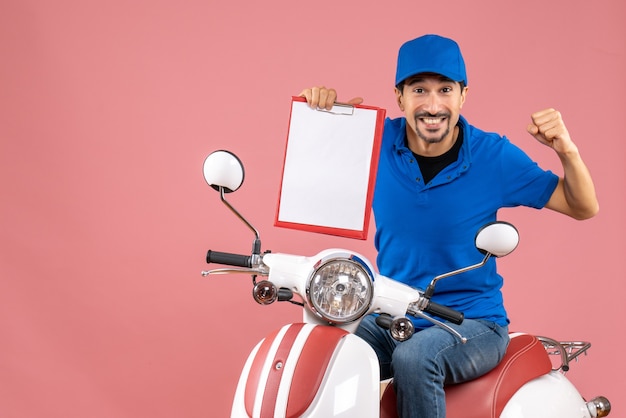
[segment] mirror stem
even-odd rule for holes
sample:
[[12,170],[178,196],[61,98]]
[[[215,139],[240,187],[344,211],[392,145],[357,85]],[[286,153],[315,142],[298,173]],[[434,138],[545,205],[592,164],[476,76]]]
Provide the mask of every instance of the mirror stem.
[[476,264],[463,268],[450,272],[437,276],[433,279],[425,291],[424,296],[429,299],[431,298],[434,292],[436,283],[440,280],[445,278],[479,268],[485,265],[485,264],[492,255],[491,253],[487,252],[484,257],[482,261]]
[[247,225],[250,230],[252,230],[255,235],[255,240],[253,246],[253,254],[259,254],[261,245],[260,244],[260,236],[258,231],[225,199],[225,194],[224,187],[220,186],[219,189],[220,193],[220,197],[223,203],[242,221]]

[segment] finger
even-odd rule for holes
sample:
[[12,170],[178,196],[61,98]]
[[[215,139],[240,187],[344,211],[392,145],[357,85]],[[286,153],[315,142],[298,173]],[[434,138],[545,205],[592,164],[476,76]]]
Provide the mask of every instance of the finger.
[[539,127],[533,124],[528,124],[527,129],[528,133],[536,140],[540,143],[544,144],[545,145],[549,145],[549,142],[541,132],[540,133]]
[[[567,132],[567,130],[559,112],[555,111],[550,114],[538,119],[536,123],[540,133],[546,137],[547,139],[551,139],[563,137]],[[546,118],[542,120],[542,118]]]
[[560,136],[564,132],[564,128],[562,124],[557,121],[551,121],[540,126],[540,132],[542,132],[546,138],[551,139]]
[[310,88],[309,88],[302,90],[298,96],[299,97],[304,97],[309,105],[309,106],[313,106],[311,104],[312,96],[312,92]]
[[[304,97],[311,108],[331,110],[336,102],[337,96],[335,89],[327,88],[323,86],[314,87],[305,89],[299,94],[300,97]],[[358,97],[351,100],[352,104],[360,104],[363,100],[362,98]]]
[[549,108],[533,113],[531,116],[533,128],[528,131],[537,139],[541,141],[543,139],[548,139],[551,137],[546,133],[551,132],[553,135],[553,130],[558,128],[559,124],[561,124],[560,115],[556,110]]
[[548,108],[532,114],[531,118],[534,124],[538,126],[547,123],[551,121],[560,119],[560,113],[552,108]]
[[348,101],[347,103],[353,105],[357,105],[363,103],[363,100],[365,100],[361,97],[355,97]]
[[556,139],[568,142],[571,140],[567,129],[565,125],[561,120],[559,123],[555,124],[547,129],[546,128],[545,134],[546,138],[553,140]]
[[319,95],[319,99],[318,108],[322,109],[331,110],[335,103],[337,97],[337,93],[334,89],[320,88]]
[[309,102],[310,107],[313,108],[318,108],[320,100],[320,87],[314,87],[310,89],[311,91],[311,99]]

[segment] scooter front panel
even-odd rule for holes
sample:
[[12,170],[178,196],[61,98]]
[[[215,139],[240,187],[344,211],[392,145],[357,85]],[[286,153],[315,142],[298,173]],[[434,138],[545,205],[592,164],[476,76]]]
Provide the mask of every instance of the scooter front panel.
[[269,335],[264,339],[249,366],[249,370],[244,370],[242,375],[247,375],[244,399],[246,416],[253,417],[274,417],[275,410],[284,410],[289,394],[289,389],[297,361],[308,338],[314,326],[301,323],[287,325]]
[[[376,399],[373,410],[377,410],[377,400],[378,392],[372,394],[371,387],[378,388],[378,367],[370,347],[362,340],[338,328],[326,326],[317,326],[309,324],[290,324],[271,334],[257,346],[246,363],[237,390],[233,406],[232,417],[291,417],[312,416],[317,417],[352,416],[356,415],[344,415],[346,401],[350,404],[356,403],[345,394],[358,393],[363,396],[363,385],[367,385],[367,397]],[[345,377],[350,375],[352,380],[361,381],[356,387]],[[367,366],[363,378],[357,379],[364,372],[355,369],[363,369],[363,365]],[[376,376],[372,375],[371,370],[375,370]]]
[[[286,326],[269,335],[262,341],[257,346],[248,359],[241,376],[239,383],[235,401],[233,407],[233,416],[243,416],[247,417],[260,416],[264,392],[258,388],[265,388],[265,383],[268,378],[271,366],[271,360],[274,358],[279,346],[285,335],[290,328]],[[234,411],[238,408],[241,408],[240,402],[242,402],[244,407],[245,415],[234,415]],[[237,399],[242,396],[241,401]]]
[[[309,336],[296,363],[290,363],[290,366],[296,364],[289,387],[283,387],[289,391],[286,417],[301,417],[309,407],[319,389],[333,355],[341,340],[349,334],[341,329],[327,326],[315,326]],[[285,399],[284,395],[281,399]]]
[[327,368],[322,382],[313,402],[302,416],[304,418],[379,418],[380,378],[378,360],[374,351],[364,340],[352,334],[347,334],[339,343]]

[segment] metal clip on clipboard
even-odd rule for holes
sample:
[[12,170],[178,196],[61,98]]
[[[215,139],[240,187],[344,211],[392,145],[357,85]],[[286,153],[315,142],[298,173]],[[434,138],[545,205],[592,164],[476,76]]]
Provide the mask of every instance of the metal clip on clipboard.
[[355,106],[350,104],[344,103],[335,102],[330,110],[325,109],[321,108],[317,108],[316,110],[327,113],[335,115],[349,115],[349,116],[353,115],[355,110]]

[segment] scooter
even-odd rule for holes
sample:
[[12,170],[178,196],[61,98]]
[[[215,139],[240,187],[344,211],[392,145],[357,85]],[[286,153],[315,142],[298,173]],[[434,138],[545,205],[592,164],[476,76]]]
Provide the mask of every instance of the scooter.
[[[392,384],[381,385],[378,360],[372,348],[354,333],[363,317],[370,314],[378,314],[377,323],[388,330],[395,340],[405,341],[415,333],[410,316],[421,317],[448,331],[465,343],[465,338],[445,322],[462,323],[464,314],[431,301],[438,281],[483,266],[492,257],[505,257],[517,247],[520,235],[513,225],[500,221],[485,225],[475,236],[475,246],[484,256],[473,265],[436,276],[424,291],[415,289],[376,273],[372,264],[363,255],[344,249],[328,249],[312,256],[262,252],[259,232],[226,200],[225,195],[239,189],[244,179],[244,168],[238,157],[229,151],[220,150],[210,154],[204,162],[203,171],[206,182],[220,194],[220,200],[255,234],[251,254],[235,254],[209,250],[205,261],[231,267],[202,271],[203,276],[222,274],[251,274],[253,284],[252,296],[261,306],[283,301],[297,304],[303,308],[303,322],[288,324],[269,334],[255,346],[244,365],[234,396],[231,417],[324,417],[397,417],[395,396]],[[565,375],[571,362],[589,349],[591,343],[579,341],[560,342],[544,337],[512,332],[506,356],[494,370],[470,382],[446,387],[447,416],[451,418],[578,418],[607,417],[611,409],[609,400],[601,396],[586,401]]]

